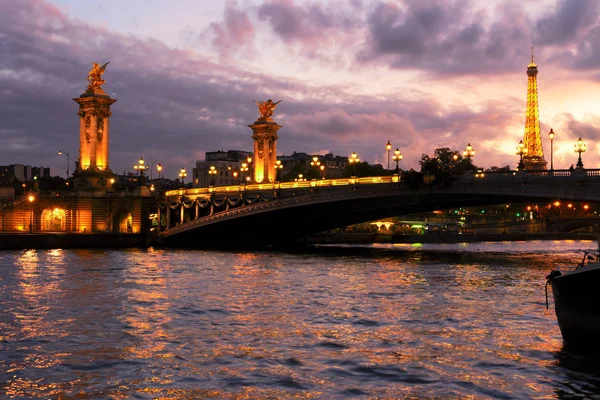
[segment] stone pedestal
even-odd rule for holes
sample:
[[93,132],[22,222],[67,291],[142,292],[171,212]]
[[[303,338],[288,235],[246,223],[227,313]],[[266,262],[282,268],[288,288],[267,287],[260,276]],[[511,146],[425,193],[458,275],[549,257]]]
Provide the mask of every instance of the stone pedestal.
[[272,183],[276,181],[276,172],[275,168],[276,162],[276,142],[278,138],[277,131],[282,127],[269,118],[259,118],[255,123],[248,126],[253,130],[254,150],[253,162],[254,180],[257,183]]
[[75,188],[107,188],[111,185],[110,180],[114,175],[109,167],[109,119],[111,115],[110,106],[118,100],[111,98],[101,90],[88,90],[79,97],[72,99],[79,104],[80,130],[79,135],[80,139],[79,162],[74,174],[75,180]]

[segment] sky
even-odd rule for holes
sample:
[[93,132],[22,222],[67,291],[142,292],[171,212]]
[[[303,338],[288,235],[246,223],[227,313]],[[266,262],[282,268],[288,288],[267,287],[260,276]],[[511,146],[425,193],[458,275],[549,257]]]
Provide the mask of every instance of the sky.
[[362,160],[387,166],[386,141],[403,153],[401,169],[418,168],[418,159],[442,146],[462,151],[469,142],[476,152],[473,162],[483,168],[518,164],[515,147],[523,139],[527,88],[527,70],[533,45],[538,70],[540,119],[545,158],[550,163],[550,143],[546,133],[554,129],[554,168],[567,168],[578,160],[573,145],[579,136],[589,145],[583,158],[586,168],[600,168],[600,2],[593,0],[470,1],[466,0],[236,0],[216,1],[176,0],[0,0],[0,165],[19,164],[50,167],[53,175],[66,176],[67,159],[57,151],[69,152],[72,172],[79,148],[78,105],[71,100],[85,91],[92,62],[110,62],[104,75],[104,90],[117,101],[111,108],[110,167],[115,173],[131,172],[140,156],[149,164],[162,163],[166,177],[175,178],[181,166],[190,171],[208,150],[252,150],[251,125],[259,115],[254,101],[281,100],[273,117],[282,126],[277,144],[278,156],[294,153],[350,155],[354,150]]

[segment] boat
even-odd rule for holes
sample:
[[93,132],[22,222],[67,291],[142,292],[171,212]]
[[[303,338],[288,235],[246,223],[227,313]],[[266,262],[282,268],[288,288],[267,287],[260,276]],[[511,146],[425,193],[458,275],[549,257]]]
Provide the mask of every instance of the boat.
[[563,339],[569,348],[580,348],[588,350],[600,349],[600,258],[598,254],[591,251],[584,251],[583,259],[574,267],[558,267],[547,276],[546,289],[546,305],[548,309],[548,299],[547,286],[551,285],[557,319]]

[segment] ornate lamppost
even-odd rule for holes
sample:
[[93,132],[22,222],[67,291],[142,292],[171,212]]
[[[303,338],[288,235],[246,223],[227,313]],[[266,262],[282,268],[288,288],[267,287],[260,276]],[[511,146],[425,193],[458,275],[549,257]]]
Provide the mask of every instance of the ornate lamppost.
[[389,139],[386,145],[387,155],[387,169],[389,172],[390,168],[390,152],[392,148],[391,141],[390,143]]
[[574,147],[574,151],[579,154],[578,155],[578,159],[577,166],[576,164],[577,169],[583,169],[583,164],[581,154],[587,150],[587,146],[579,136],[579,138]]
[[395,168],[396,174],[399,174],[399,166],[398,162],[402,160],[403,156],[398,147],[394,152],[393,160],[396,162],[396,170]]
[[555,137],[555,132],[554,134],[553,129],[551,129],[548,135],[551,143],[551,165],[550,170],[553,171],[553,141]]
[[217,170],[215,166],[210,166],[208,173],[211,177],[211,179],[209,185],[210,186],[214,186],[215,184],[215,177],[217,173]]
[[463,152],[463,157],[467,158],[469,165],[471,162],[471,156],[472,158],[475,154],[475,152],[472,146],[471,146],[469,142],[468,144]]
[[253,168],[252,161],[252,157],[250,156],[248,156],[246,160],[250,171],[249,175],[246,177],[246,181],[250,182],[252,179],[252,174],[254,173]]
[[283,169],[283,164],[282,166],[281,160],[276,160],[274,167],[275,168],[276,176],[276,181],[279,182],[280,180],[280,170]]
[[523,156],[527,154],[527,149],[524,144],[522,140],[521,140],[517,146],[516,149],[516,154],[520,156],[520,160],[518,165],[517,170],[522,171],[523,171],[525,167],[523,161]]
[[241,174],[242,172],[242,176],[244,180],[245,185],[247,181],[249,177],[245,176],[245,172],[246,174],[249,170],[248,165],[247,163],[242,163],[240,169]]
[[70,174],[69,175],[70,169],[69,170],[70,165],[70,161],[69,152],[64,152],[61,150],[57,153],[60,155],[66,155],[67,157],[67,172],[66,170],[67,175],[67,179],[68,179]]
[[310,164],[312,166],[316,167],[320,166],[321,163],[320,162],[318,157],[317,156],[313,156],[312,160]]
[[325,166],[323,165],[320,166],[321,175],[321,179],[324,180],[325,178]]
[[187,173],[184,167],[183,166],[180,170],[179,175],[181,182],[182,187],[186,188],[185,187],[184,182],[184,179],[187,175]]
[[30,205],[30,218],[29,229],[29,233],[33,233],[33,201],[35,200],[35,196],[31,194],[28,196],[28,200]]
[[351,156],[349,158],[349,163],[354,166],[354,177],[357,177],[357,163],[361,161],[356,153],[357,152],[353,152]]
[[134,170],[139,171],[140,175],[140,179],[142,187],[144,184],[144,173],[148,168],[148,166],[146,166],[144,161],[142,157],[140,157],[140,158],[137,165],[134,165]]

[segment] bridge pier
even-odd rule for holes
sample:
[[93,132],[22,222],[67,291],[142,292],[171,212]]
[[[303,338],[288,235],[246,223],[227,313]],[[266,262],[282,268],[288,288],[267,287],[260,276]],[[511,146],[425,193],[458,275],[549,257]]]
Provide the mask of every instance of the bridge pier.
[[162,225],[161,218],[161,208],[159,207],[158,206],[157,215],[158,224],[157,229],[157,233],[160,233],[161,231],[161,223]]

